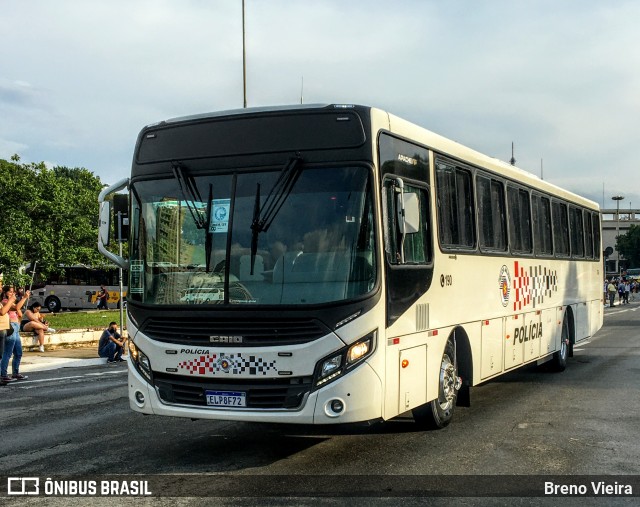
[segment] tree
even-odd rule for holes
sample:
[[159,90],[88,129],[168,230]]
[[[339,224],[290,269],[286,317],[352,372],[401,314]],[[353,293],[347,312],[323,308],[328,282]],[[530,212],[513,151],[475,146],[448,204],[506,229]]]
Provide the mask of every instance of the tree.
[[617,237],[616,248],[624,258],[628,260],[630,264],[629,267],[640,267],[640,226],[632,224],[629,228],[629,231],[625,234]]
[[13,156],[12,161],[0,160],[0,203],[2,219],[0,225],[0,272],[4,273],[5,281],[22,285],[26,283],[19,273],[21,266],[38,261],[38,271],[48,275],[58,269],[60,265],[83,264],[97,266],[105,264],[107,260],[97,252],[98,208],[97,198],[102,186],[100,179],[85,168],[56,167],[49,169],[43,163],[33,164],[19,163],[19,157]]

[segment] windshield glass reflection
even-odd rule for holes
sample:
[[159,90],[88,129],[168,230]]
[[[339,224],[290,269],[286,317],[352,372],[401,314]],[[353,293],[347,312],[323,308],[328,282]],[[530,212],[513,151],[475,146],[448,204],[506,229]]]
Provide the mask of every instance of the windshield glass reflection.
[[[262,210],[282,171],[194,177],[189,179],[195,190],[186,197],[176,178],[135,183],[133,190],[133,244],[130,268],[129,299],[140,302],[171,305],[220,304],[257,304],[264,305],[315,304],[354,298],[372,290],[376,280],[373,208],[369,171],[365,167],[302,168],[282,201],[280,208],[266,228],[255,231],[256,212]],[[206,217],[205,227],[200,219],[194,221],[194,217]]]

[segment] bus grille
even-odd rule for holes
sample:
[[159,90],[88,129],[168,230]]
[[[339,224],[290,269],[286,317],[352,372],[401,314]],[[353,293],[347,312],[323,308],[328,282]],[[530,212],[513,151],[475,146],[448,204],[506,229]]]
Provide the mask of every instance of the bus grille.
[[301,344],[316,340],[328,334],[330,330],[316,320],[304,319],[272,320],[274,319],[248,320],[217,318],[190,318],[186,319],[161,317],[158,316],[144,324],[140,329],[145,335],[154,340],[182,345],[210,346],[214,344],[218,345],[249,346],[271,346]]
[[207,407],[205,391],[209,390],[218,391],[242,391],[247,393],[247,409],[295,409],[300,407],[306,394],[311,390],[312,377],[301,377],[266,379],[261,381],[232,379],[228,380],[216,380],[205,378],[190,378],[154,373],[154,384],[162,401],[166,403]]

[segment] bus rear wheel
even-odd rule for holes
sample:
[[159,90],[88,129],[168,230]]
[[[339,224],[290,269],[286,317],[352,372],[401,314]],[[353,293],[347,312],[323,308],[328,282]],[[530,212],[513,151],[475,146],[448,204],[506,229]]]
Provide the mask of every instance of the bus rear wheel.
[[49,311],[53,313],[58,313],[61,309],[61,304],[60,300],[56,297],[55,296],[51,296],[46,299],[45,304]]
[[448,340],[443,355],[440,368],[439,379],[438,398],[416,408],[412,410],[415,422],[420,428],[427,429],[440,429],[448,426],[453,417],[454,409],[456,404],[457,394],[461,384],[455,359],[455,346],[452,340]]

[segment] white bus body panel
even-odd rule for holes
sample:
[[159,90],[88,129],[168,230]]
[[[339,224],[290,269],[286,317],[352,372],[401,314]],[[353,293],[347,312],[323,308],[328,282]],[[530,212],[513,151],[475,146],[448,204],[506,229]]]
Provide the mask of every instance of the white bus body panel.
[[[382,415],[382,386],[380,378],[370,366],[365,363],[343,377],[308,395],[299,409],[281,410],[272,410],[232,409],[208,407],[198,407],[187,405],[167,404],[161,401],[155,389],[130,364],[128,375],[130,406],[132,410],[143,413],[167,416],[233,421],[293,423],[298,424],[339,424],[380,419]],[[339,417],[331,416],[327,405],[336,398],[343,402],[345,409]],[[138,391],[144,395],[146,402],[142,405],[137,402],[135,396]]]
[[[378,333],[375,353],[360,364],[340,378],[309,394],[297,409],[235,409],[165,403],[160,398],[155,388],[130,364],[129,369],[129,395],[130,405],[133,410],[148,414],[221,420],[315,424],[332,424],[374,420],[383,418],[383,393],[382,380],[378,372],[384,370],[385,352],[384,340]],[[277,362],[276,367],[260,378],[285,378],[278,375],[277,371],[289,371],[291,377],[312,376],[317,362],[333,352],[381,327],[380,312],[371,311],[340,328],[340,338],[334,333],[309,343],[279,347],[226,347],[212,344],[208,346],[179,345],[151,340],[130,324],[131,338],[137,347],[150,358],[153,371],[161,372],[177,370],[176,374],[209,378],[215,378],[210,371],[201,374],[196,371],[189,373],[188,366],[198,362],[204,356],[207,361],[213,356],[229,355],[259,356],[264,363]],[[345,407],[342,413],[337,417],[326,407],[334,399],[339,399]],[[225,374],[220,378],[233,379],[254,379],[246,372],[242,374]],[[142,406],[136,400],[135,394],[138,390],[144,394],[145,402]],[[279,352],[291,353],[289,357],[278,356]],[[383,299],[378,305],[384,305]]]

